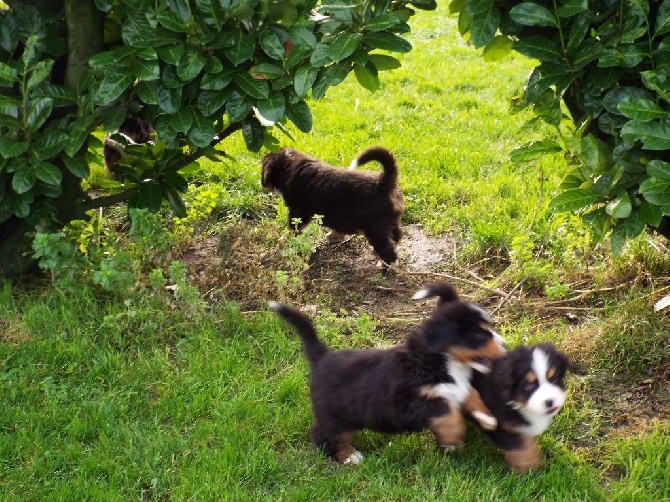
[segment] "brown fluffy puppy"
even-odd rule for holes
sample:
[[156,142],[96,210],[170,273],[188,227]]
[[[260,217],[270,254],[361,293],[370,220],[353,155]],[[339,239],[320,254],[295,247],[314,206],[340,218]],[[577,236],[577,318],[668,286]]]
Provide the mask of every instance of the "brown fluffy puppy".
[[316,215],[323,215],[323,225],[334,231],[334,235],[362,233],[383,261],[390,264],[397,259],[396,246],[401,237],[400,219],[404,208],[403,196],[398,186],[398,168],[393,154],[383,147],[371,147],[361,152],[352,162],[351,169],[374,160],[382,164],[383,172],[359,171],[334,167],[320,160],[295,150],[285,148],[266,155],[262,161],[262,186],[268,190],[275,190],[282,194],[285,203],[289,210],[289,226],[293,225],[293,219],[300,219],[300,230]]
[[402,344],[388,349],[331,350],[320,340],[310,319],[303,313],[272,301],[269,306],[294,327],[301,339],[303,350],[310,366],[310,391],[314,416],[312,438],[317,446],[329,456],[343,463],[358,464],[363,456],[351,446],[356,431],[367,429],[385,433],[403,433],[431,429],[440,446],[450,451],[461,443],[465,430],[461,408],[472,416],[486,429],[495,429],[497,422],[470,385],[471,368],[488,371],[489,361],[505,354],[489,324],[488,314],[473,304],[460,301],[454,289],[442,288],[438,293],[442,302],[432,317],[412,332]]
[[[152,140],[155,131],[151,123],[141,118],[128,117],[122,124],[117,131],[105,136],[103,146],[103,154],[105,165],[109,172],[114,174],[116,164],[123,158],[125,145],[132,144],[146,143]],[[115,140],[116,136],[120,141]]]

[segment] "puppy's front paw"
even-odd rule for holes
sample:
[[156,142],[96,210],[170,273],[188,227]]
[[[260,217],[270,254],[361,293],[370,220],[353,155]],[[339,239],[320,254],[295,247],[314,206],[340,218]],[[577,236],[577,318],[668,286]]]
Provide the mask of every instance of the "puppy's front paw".
[[359,465],[363,458],[363,457],[362,453],[356,450],[355,450],[347,457],[345,458],[340,462],[344,465]]
[[450,453],[455,451],[459,449],[463,446],[464,442],[460,442],[453,444],[441,445],[442,448],[445,452]]
[[491,415],[485,413],[477,410],[472,412],[473,419],[474,417],[484,430],[495,430],[497,427],[497,419]]

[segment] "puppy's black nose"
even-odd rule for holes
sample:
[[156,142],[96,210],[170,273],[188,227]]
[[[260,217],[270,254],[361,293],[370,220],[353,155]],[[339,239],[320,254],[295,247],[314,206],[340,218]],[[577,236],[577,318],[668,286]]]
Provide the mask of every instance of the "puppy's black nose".
[[547,409],[552,408],[554,403],[555,402],[551,399],[547,399],[546,401],[545,399],[545,404]]

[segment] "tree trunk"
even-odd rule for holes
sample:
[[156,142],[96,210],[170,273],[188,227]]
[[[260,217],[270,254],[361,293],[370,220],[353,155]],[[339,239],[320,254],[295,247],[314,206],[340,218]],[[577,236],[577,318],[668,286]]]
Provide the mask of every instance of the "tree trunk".
[[[15,12],[29,6],[35,7],[41,13],[62,14],[64,23],[64,30],[67,34],[68,57],[55,62],[52,75],[57,81],[51,79],[53,83],[63,85],[76,92],[78,83],[86,71],[87,61],[93,55],[101,51],[103,40],[104,13],[98,11],[93,0],[25,0],[21,1],[9,1],[8,4]],[[35,227],[24,220],[8,214],[0,214],[0,277],[20,277],[35,268],[35,262],[32,256],[32,241]],[[83,218],[86,195],[81,188],[81,180],[72,174],[62,165],[58,165],[63,174],[61,195],[52,201],[56,211],[55,217],[60,227],[75,219]],[[62,109],[63,114],[74,110]],[[87,143],[82,148],[87,149]]]

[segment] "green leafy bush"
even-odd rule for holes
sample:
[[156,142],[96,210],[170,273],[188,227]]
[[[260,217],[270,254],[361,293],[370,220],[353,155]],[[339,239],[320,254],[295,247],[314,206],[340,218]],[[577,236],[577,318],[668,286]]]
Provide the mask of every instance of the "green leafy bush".
[[[401,62],[387,53],[406,53],[413,47],[402,35],[408,32],[412,8],[435,9],[435,0],[374,0],[370,1],[264,0],[221,1],[207,0],[96,0],[94,4],[86,2],[64,3],[52,13],[34,8],[26,1],[13,11],[0,3],[0,225],[12,218],[26,219],[61,205],[75,206],[75,217],[83,217],[85,210],[127,200],[132,207],[156,210],[167,200],[177,217],[186,215],[182,195],[189,187],[182,170],[204,155],[216,160],[223,153],[213,148],[235,131],[241,130],[247,147],[254,152],[262,147],[277,148],[277,132],[289,134],[285,126],[290,120],[301,132],[311,131],[312,119],[307,97],[318,99],[353,72],[362,86],[372,91],[379,87],[379,72],[399,67]],[[75,186],[90,173],[88,163],[100,159],[100,142],[91,133],[116,130],[128,116],[143,117],[153,124],[158,134],[154,143],[126,146],[126,155],[114,171],[122,178],[112,195],[86,201],[83,192],[62,197],[65,187]],[[74,217],[58,216],[62,224]],[[76,60],[88,51],[83,62]]]
[[527,79],[521,104],[533,108],[537,119],[556,127],[557,136],[523,145],[512,152],[512,160],[527,162],[546,154],[561,154],[570,157],[576,167],[564,180],[549,207],[555,211],[577,211],[592,228],[596,243],[609,234],[613,253],[620,254],[626,241],[638,236],[647,226],[670,238],[670,33],[670,1],[610,0],[539,0],[532,2],[489,0],[454,0],[450,5],[451,11],[459,14],[459,31],[477,47],[483,47],[483,57],[494,62],[512,50],[539,61]]

